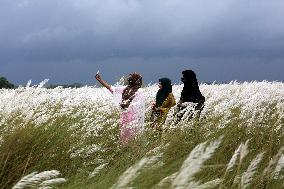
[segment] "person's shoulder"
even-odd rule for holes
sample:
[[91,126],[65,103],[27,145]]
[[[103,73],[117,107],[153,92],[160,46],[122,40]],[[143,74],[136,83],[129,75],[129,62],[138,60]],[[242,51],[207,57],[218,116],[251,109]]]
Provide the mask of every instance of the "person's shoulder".
[[145,96],[145,94],[144,89],[140,88],[136,91],[135,96],[138,98],[144,98]]
[[123,90],[127,87],[125,86],[111,86],[111,89],[116,90]]
[[114,93],[122,93],[123,91],[126,87],[127,86],[111,86],[110,90]]
[[174,96],[172,92],[170,93],[169,94],[168,96],[171,98],[174,98]]
[[145,92],[143,88],[139,88],[137,91],[138,94],[144,94],[144,92]]

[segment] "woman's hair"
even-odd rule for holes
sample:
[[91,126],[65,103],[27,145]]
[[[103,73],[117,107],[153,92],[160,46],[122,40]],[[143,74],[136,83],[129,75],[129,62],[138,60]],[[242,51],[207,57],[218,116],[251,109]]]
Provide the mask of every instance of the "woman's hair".
[[156,107],[160,107],[163,103],[164,101],[172,91],[172,87],[171,80],[167,78],[163,78],[159,79],[160,84],[161,82],[162,88],[163,89],[159,89],[158,93],[157,91],[156,100]]
[[139,74],[135,72],[133,73],[131,73],[128,78],[128,83],[127,87],[123,90],[122,96],[122,100],[121,105],[120,103],[121,108],[125,109],[129,107],[130,103],[131,103],[135,96],[135,94],[140,87],[141,89],[142,83],[142,76]]
[[198,86],[198,83],[195,72],[191,70],[185,70],[182,72],[183,76],[182,81],[185,85],[189,85]]

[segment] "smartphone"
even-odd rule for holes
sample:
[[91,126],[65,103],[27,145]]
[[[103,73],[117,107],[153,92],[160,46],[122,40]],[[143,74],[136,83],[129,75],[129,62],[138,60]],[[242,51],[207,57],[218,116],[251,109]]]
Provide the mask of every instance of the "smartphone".
[[99,74],[100,73],[99,69],[96,74]]

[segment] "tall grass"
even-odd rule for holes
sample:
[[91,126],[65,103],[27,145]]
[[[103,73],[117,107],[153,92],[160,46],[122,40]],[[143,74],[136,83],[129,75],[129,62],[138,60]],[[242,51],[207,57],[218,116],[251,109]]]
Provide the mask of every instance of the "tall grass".
[[[36,171],[41,172],[52,170],[58,170],[66,181],[55,186],[61,188],[207,188],[283,188],[284,178],[283,148],[284,144],[284,84],[279,82],[261,82],[241,83],[233,82],[229,84],[215,85],[201,85],[201,90],[206,98],[205,108],[200,114],[189,111],[179,123],[175,122],[175,109],[173,108],[163,128],[163,133],[159,136],[151,128],[151,123],[149,119],[150,109],[148,108],[146,114],[145,132],[132,141],[126,146],[121,144],[118,138],[118,128],[119,108],[113,103],[111,94],[100,88],[86,87],[78,89],[66,89],[58,88],[50,90],[42,88],[42,83],[38,86],[29,86],[12,90],[0,90],[0,188],[13,188],[22,179]],[[154,98],[158,87],[154,85],[145,88],[147,108]],[[174,96],[178,99],[182,86],[174,85]]]

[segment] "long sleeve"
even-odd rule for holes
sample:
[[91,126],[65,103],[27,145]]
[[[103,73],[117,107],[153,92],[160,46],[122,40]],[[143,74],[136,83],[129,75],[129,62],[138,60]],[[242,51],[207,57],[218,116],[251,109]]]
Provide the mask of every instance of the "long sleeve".
[[163,103],[161,107],[160,106],[160,110],[161,110],[163,114],[165,112],[166,114],[169,110],[169,109],[175,105],[176,105],[176,102],[174,97],[172,93],[171,92]]

